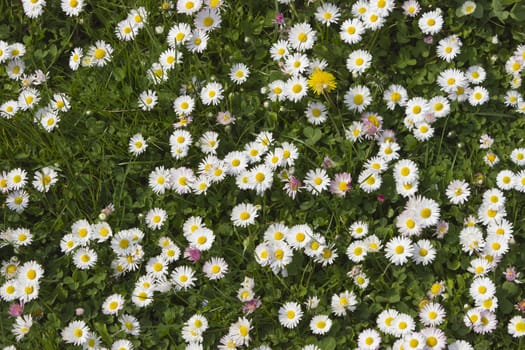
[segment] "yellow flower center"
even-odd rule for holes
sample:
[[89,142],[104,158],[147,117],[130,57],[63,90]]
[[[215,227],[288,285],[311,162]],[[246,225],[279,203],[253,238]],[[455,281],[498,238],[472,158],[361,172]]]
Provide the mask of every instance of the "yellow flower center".
[[103,59],[106,55],[106,51],[104,50],[105,49],[99,48],[95,50],[94,57],[97,59]]

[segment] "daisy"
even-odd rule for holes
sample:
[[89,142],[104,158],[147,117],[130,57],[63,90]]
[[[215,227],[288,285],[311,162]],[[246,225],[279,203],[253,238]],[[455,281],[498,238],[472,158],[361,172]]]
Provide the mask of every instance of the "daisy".
[[431,35],[436,34],[442,29],[443,23],[443,18],[441,14],[442,13],[441,9],[437,8],[436,10],[424,13],[420,18],[418,22],[418,26],[424,34]]
[[417,140],[420,141],[426,141],[430,139],[433,136],[434,132],[434,128],[433,128],[426,122],[420,122],[416,124],[414,129],[413,130],[414,135]]
[[379,11],[378,12],[376,8],[371,7],[361,18],[365,27],[365,28],[369,29],[373,31],[380,29],[384,24],[386,20],[386,18],[381,15]]
[[507,326],[507,330],[510,335],[515,338],[521,337],[525,335],[525,320],[522,316],[516,315],[510,319],[508,324]]
[[286,56],[284,64],[284,70],[287,74],[296,76],[306,71],[310,64],[310,62],[307,55],[299,53],[296,53],[291,55]]
[[171,280],[176,290],[185,290],[194,286],[196,278],[194,276],[194,271],[188,266],[178,266],[172,271],[171,276]]
[[272,270],[275,274],[279,273],[281,270],[285,269],[287,265],[291,263],[293,256],[293,251],[288,245],[288,244],[282,241],[277,241],[272,243],[270,247],[271,257],[270,266]]
[[135,24],[134,22],[127,19],[125,19],[117,24],[115,28],[115,34],[119,40],[128,41],[133,40],[136,36],[138,32],[139,28]]
[[228,265],[223,258],[219,257],[212,257],[211,259],[204,263],[203,267],[203,271],[207,277],[211,280],[217,280],[223,278],[228,271]]
[[311,228],[305,224],[300,225],[295,225],[288,229],[285,236],[286,241],[294,250],[298,250],[303,248],[308,245],[312,238],[313,232]]
[[390,334],[394,334],[395,329],[394,326],[394,320],[398,317],[399,313],[397,310],[393,309],[387,309],[382,311],[381,312],[377,317],[376,322],[379,328],[383,333]]
[[210,82],[203,87],[200,93],[201,102],[205,105],[217,105],[222,100],[223,96],[223,89],[222,84],[215,82]]
[[76,267],[83,270],[89,269],[95,265],[97,261],[98,257],[97,253],[93,249],[83,247],[77,250],[76,250],[73,256],[73,262]]
[[450,344],[449,343],[448,349],[451,350],[474,350],[474,349],[471,344],[463,340],[458,340],[454,342]]
[[150,288],[139,287],[135,287],[135,289],[133,290],[131,299],[133,303],[134,304],[139,307],[145,307],[147,306],[153,302],[153,290]]
[[427,227],[431,226],[436,225],[439,219],[440,209],[436,201],[420,196],[410,198],[405,208],[413,213],[414,213],[417,221],[420,222],[423,227]]
[[483,202],[487,204],[496,208],[500,208],[505,206],[506,199],[503,193],[499,190],[495,188],[493,188],[488,190],[483,193]]
[[344,101],[348,109],[352,111],[363,112],[366,108],[372,101],[372,97],[370,91],[367,86],[359,85],[355,87],[351,87],[345,94],[344,97]]
[[356,221],[349,227],[349,231],[350,233],[353,238],[362,238],[366,236],[369,232],[368,224],[366,222],[360,221]]
[[191,28],[189,24],[185,23],[175,23],[170,29],[167,36],[167,42],[170,47],[174,49],[181,45],[185,44],[190,38],[191,34]]
[[6,69],[8,75],[10,79],[17,80],[19,80],[24,77],[25,67],[25,63],[19,58],[15,58],[8,62]]
[[83,49],[77,47],[71,52],[69,60],[69,65],[72,70],[75,71],[79,68],[81,62],[83,57]]
[[9,44],[6,42],[2,40],[0,40],[0,63],[3,63],[10,58],[11,58],[11,54],[9,48]]
[[29,194],[24,190],[16,190],[10,193],[9,193],[7,197],[5,202],[8,208],[18,213],[22,212],[26,209],[29,204]]
[[472,298],[476,301],[481,301],[486,300],[491,298],[495,296],[496,288],[494,282],[490,279],[486,277],[479,277],[474,279],[469,289],[469,292]]
[[284,94],[289,100],[293,102],[297,102],[301,100],[306,95],[308,91],[307,82],[306,78],[299,76],[293,76],[285,82],[285,87]]
[[177,0],[176,9],[177,7],[177,12],[181,14],[192,15],[200,10],[200,9],[202,5],[202,0]]
[[432,263],[435,258],[436,254],[436,250],[432,244],[429,240],[423,239],[415,243],[413,247],[413,254],[411,258],[416,264],[420,264],[424,266],[428,265],[428,264]]
[[446,190],[446,194],[448,198],[452,204],[462,204],[468,201],[468,198],[470,194],[470,189],[469,184],[462,180],[453,180],[448,186]]
[[364,34],[365,30],[363,23],[359,19],[355,18],[356,19],[348,19],[344,21],[341,25],[340,32],[340,38],[345,42],[349,44],[356,44],[362,40],[362,34]]
[[124,306],[124,298],[119,294],[113,294],[106,298],[102,305],[102,313],[108,315],[114,315],[118,313]]
[[358,343],[359,349],[364,350],[375,350],[379,349],[381,342],[381,337],[379,333],[375,330],[368,328],[362,331],[361,331],[358,337]]
[[71,17],[78,16],[82,11],[84,4],[84,0],[61,0],[61,6],[62,10],[66,15]]
[[426,326],[435,326],[439,325],[444,322],[446,315],[445,310],[442,305],[438,304],[439,303],[429,302],[420,310],[419,315],[422,323]]
[[403,237],[393,237],[386,245],[386,251],[385,249],[386,257],[395,265],[404,265],[413,254],[413,248],[412,243],[409,238]]
[[148,145],[145,140],[141,133],[137,133],[130,138],[128,145],[128,151],[134,155],[138,155],[144,153]]
[[155,208],[150,210],[149,210],[145,218],[146,225],[151,229],[153,230],[157,230],[161,228],[166,220],[167,220],[167,212],[163,209],[159,208]]
[[515,175],[514,185],[514,189],[520,192],[525,192],[525,170],[522,170]]
[[440,40],[438,45],[436,49],[438,57],[446,61],[447,62],[451,62],[461,51],[462,42],[455,34]]
[[299,156],[298,150],[296,146],[292,143],[286,142],[281,143],[281,147],[283,150],[283,159],[284,165],[291,167],[293,166],[295,161]]
[[183,95],[176,98],[173,104],[173,108],[177,115],[182,116],[186,116],[192,113],[193,109],[194,109],[195,103],[194,99],[190,96],[186,95]]
[[489,100],[489,94],[487,89],[481,86],[475,86],[470,92],[469,96],[468,94],[468,99],[469,103],[473,106],[481,105],[485,103]]
[[264,237],[265,241],[282,241],[288,233],[288,226],[287,228],[284,224],[278,223],[273,223],[268,227],[264,233]]
[[38,103],[40,100],[40,95],[38,91],[36,89],[32,88],[27,88],[22,91],[19,95],[18,100],[18,105],[20,109],[20,110],[24,111],[33,109]]
[[205,227],[203,227],[190,234],[188,237],[186,237],[191,247],[199,249],[201,252],[209,250],[212,246],[215,240],[215,236],[213,233],[213,231]]
[[353,281],[359,288],[363,290],[366,289],[369,284],[370,280],[366,274],[362,272],[357,274],[352,277]]
[[95,42],[95,44],[89,48],[87,55],[91,58],[91,65],[100,67],[104,66],[111,61],[112,57],[113,49],[110,45],[103,41],[100,40]]
[[359,0],[353,4],[351,10],[352,14],[356,17],[361,18],[365,16],[368,12],[370,9],[371,3],[368,1],[363,0]]
[[177,50],[172,48],[168,48],[168,49],[161,53],[159,58],[159,62],[163,69],[167,72],[175,67],[175,65],[180,64],[182,61],[182,52],[178,51]]
[[238,175],[246,169],[247,165],[247,159],[245,153],[237,151],[233,151],[228,153],[224,159],[224,161],[228,174],[233,175]]
[[392,334],[398,337],[405,336],[414,332],[416,326],[415,322],[411,316],[403,313],[399,313],[392,321]]
[[360,184],[360,188],[366,193],[370,193],[377,190],[381,187],[382,183],[382,178],[375,172],[365,169],[360,173],[360,174],[358,178],[358,183]]
[[272,132],[267,131],[263,131],[256,135],[257,136],[255,140],[255,142],[259,143],[264,150],[266,151],[272,143],[274,141]]
[[206,227],[202,220],[202,217],[198,216],[192,216],[187,219],[186,220],[183,225],[183,233],[185,237],[188,237],[193,233],[202,228]]
[[505,99],[505,105],[508,106],[517,107],[519,102],[522,100],[522,97],[518,91],[514,90],[510,90],[506,92]]
[[149,185],[153,192],[158,195],[163,194],[168,187],[170,178],[170,172],[162,166],[160,166],[155,168],[155,169],[149,176]]
[[350,174],[345,172],[346,173],[340,173],[335,175],[334,179],[330,182],[330,189],[331,193],[338,195],[336,196],[344,197],[349,190],[351,189],[351,185],[352,179]]
[[447,69],[441,72],[437,78],[437,82],[441,89],[443,91],[447,93],[457,92],[458,87],[463,89],[467,87],[468,81],[464,73],[457,69],[451,68],[452,69]]
[[140,7],[137,9],[131,9],[127,17],[127,20],[132,21],[135,26],[139,29],[142,29],[147,22],[148,17],[148,13],[145,7]]
[[270,51],[270,55],[274,61],[278,61],[283,58],[289,55],[289,42],[286,40],[279,40],[271,46]]
[[266,190],[270,189],[273,183],[273,174],[270,168],[264,165],[258,165],[249,171],[249,175],[248,184],[250,188],[256,190],[257,195],[263,195]]
[[15,322],[13,325],[12,332],[15,337],[17,342],[18,342],[23,339],[25,335],[29,332],[33,324],[33,320],[31,315],[29,313],[28,315],[18,316],[16,317]]
[[411,160],[407,159],[404,159],[397,162],[394,167],[393,172],[394,177],[396,182],[403,183],[411,182],[418,179],[419,175],[419,170],[417,164]]
[[494,267],[487,259],[483,258],[475,258],[470,262],[470,266],[467,270],[471,273],[473,273],[476,277],[481,276],[483,276],[488,273],[492,271]]
[[131,315],[127,314],[124,314],[119,317],[119,321],[121,325],[121,330],[130,335],[136,336],[140,334],[140,324],[137,318]]
[[368,51],[364,50],[356,50],[351,52],[346,62],[346,66],[348,70],[352,73],[359,75],[365,72],[369,68],[371,64],[372,56]]
[[100,243],[104,242],[109,239],[112,235],[112,230],[110,226],[107,222],[101,222],[97,223],[92,226],[92,230],[94,238]]
[[207,47],[207,45],[209,38],[208,34],[206,32],[196,29],[191,32],[190,37],[186,43],[186,47],[190,52],[197,53],[202,53]]
[[414,124],[417,122],[423,121],[425,115],[429,110],[429,106],[427,100],[421,97],[415,97],[410,99],[406,102],[405,109],[405,114]]
[[250,71],[246,65],[242,63],[237,63],[232,66],[232,67],[229,74],[230,79],[236,84],[240,85],[246,81],[250,74]]
[[237,322],[230,325],[229,330],[229,334],[234,340],[236,344],[240,346],[244,345],[248,346],[251,339],[249,333],[252,328],[250,320],[244,317],[238,318]]
[[325,3],[317,8],[315,15],[316,20],[327,26],[329,26],[338,22],[340,15],[339,9],[336,5],[329,3]]
[[299,323],[303,315],[300,304],[293,302],[288,302],[281,306],[278,312],[279,313],[278,317],[280,322],[282,326],[286,328],[291,329],[295,328]]
[[442,350],[446,348],[447,342],[445,333],[441,330],[436,328],[425,328],[419,331],[426,339],[425,342],[426,346],[425,349],[431,349]]
[[408,94],[405,88],[401,85],[391,84],[385,91],[383,95],[383,99],[387,104],[387,108],[390,110],[394,110],[395,106],[399,105],[400,106],[404,106],[406,103],[408,98]]
[[30,231],[30,230],[23,228],[19,228],[12,230],[8,230],[6,231],[7,240],[11,242],[15,247],[27,246],[31,244],[33,240],[33,236]]
[[6,102],[5,102],[1,105],[0,106],[0,116],[6,119],[10,119],[17,113],[19,109],[18,102],[15,100],[10,100]]
[[466,72],[466,77],[470,83],[471,83],[476,85],[481,83],[485,80],[486,76],[486,72],[483,67],[476,65],[469,67]]
[[511,171],[506,169],[499,172],[496,178],[496,182],[498,187],[502,190],[509,190],[513,189],[514,185],[514,180],[515,174]]
[[234,226],[245,227],[251,224],[255,223],[255,219],[258,215],[257,211],[258,211],[257,207],[249,203],[243,203],[235,206],[232,210],[231,219]]
[[316,40],[316,32],[311,27],[309,23],[303,22],[304,23],[299,23],[292,26],[289,32],[288,39],[291,47],[296,50],[301,52],[312,48]]
[[205,7],[205,8],[199,11],[196,15],[194,19],[194,25],[197,29],[202,31],[209,32],[220,27],[221,21],[222,21],[219,10],[214,8]]
[[429,108],[432,112],[435,118],[441,118],[447,116],[450,112],[450,104],[447,98],[442,96],[436,96],[434,97],[428,101],[428,106]]
[[[404,349],[423,350],[425,345],[425,337],[420,334],[421,333],[415,332],[404,336],[401,340],[402,341],[402,349]],[[400,349],[401,348],[396,348],[394,345],[394,349]]]
[[314,262],[318,263],[325,267],[334,263],[335,260],[338,256],[334,243],[329,243],[331,244],[325,245],[322,248],[322,253],[314,257]]
[[334,294],[331,299],[331,307],[332,313],[337,316],[345,316],[347,313],[347,311],[355,311],[357,303],[357,299],[355,295],[352,291],[345,291],[339,294]]
[[133,343],[131,343],[131,341],[123,339],[115,341],[112,345],[111,350],[133,350]]
[[525,166],[525,148],[516,148],[511,152],[510,157],[511,161],[517,165],[522,167]]
[[331,319],[328,316],[324,315],[316,315],[311,319],[310,324],[310,329],[312,333],[317,335],[321,335],[325,334],[330,330],[332,323]]
[[64,342],[75,345],[83,345],[87,341],[87,337],[90,332],[89,328],[87,326],[84,321],[72,321],[61,331],[61,336]]
[[47,132],[50,132],[57,127],[60,121],[60,117],[58,115],[58,111],[52,109],[48,107],[44,107],[39,109],[35,114],[35,118],[34,119],[35,123],[39,123]]
[[287,85],[284,81],[280,80],[276,80],[272,82],[271,82],[268,87],[268,98],[273,102],[286,100],[285,99],[287,98],[287,94],[285,92],[286,87],[287,89]]
[[146,265],[146,271],[148,275],[153,277],[156,278],[161,278],[165,275],[167,274],[168,270],[167,261],[160,255],[159,255],[149,259]]
[[12,170],[7,173],[7,186],[8,190],[17,190],[22,189],[26,185],[27,179],[27,172],[21,168],[17,168]]
[[497,164],[498,164],[500,159],[499,158],[494,152],[490,151],[488,152],[487,152],[483,158],[484,162],[489,166],[492,167]]
[[283,157],[283,152],[282,148],[276,148],[276,149],[267,153],[264,159],[264,164],[266,167],[271,169],[272,171],[275,170],[282,165]]
[[460,11],[463,16],[470,15],[475,11],[477,6],[475,2],[471,1],[465,1],[460,8]]

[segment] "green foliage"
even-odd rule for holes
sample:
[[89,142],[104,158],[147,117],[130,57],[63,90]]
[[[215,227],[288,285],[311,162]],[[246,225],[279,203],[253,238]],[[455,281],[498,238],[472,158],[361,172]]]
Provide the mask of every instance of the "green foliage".
[[[418,316],[434,284],[441,281],[446,289],[432,300],[443,305],[447,315],[440,327],[449,342],[465,338],[475,349],[522,348],[523,340],[508,335],[508,321],[519,313],[514,305],[525,298],[522,286],[504,279],[506,268],[513,265],[523,276],[525,265],[519,253],[524,242],[525,221],[520,214],[525,201],[523,191],[505,191],[506,218],[515,229],[509,250],[487,275],[496,286],[498,324],[494,331],[481,335],[466,326],[463,317],[476,304],[468,291],[475,276],[469,271],[471,260],[482,251],[470,255],[462,249],[459,236],[469,215],[477,216],[485,192],[497,186],[496,177],[501,170],[524,171],[510,160],[511,151],[524,146],[524,116],[504,103],[512,78],[504,66],[524,38],[525,4],[517,0],[479,0],[473,14],[463,15],[462,1],[421,1],[422,13],[441,7],[444,20],[443,30],[430,37],[419,29],[417,17],[405,16],[399,2],[378,31],[366,30],[360,43],[348,45],[339,36],[340,24],[351,16],[352,3],[333,0],[342,13],[338,23],[326,27],[313,16],[321,2],[297,1],[285,6],[278,2],[225,0],[221,8],[221,27],[210,32],[206,50],[198,54],[180,46],[184,58],[166,73],[168,80],[156,85],[148,76],[148,71],[166,49],[169,30],[176,22],[194,25],[193,18],[163,6],[177,1],[88,1],[79,17],[67,17],[57,1],[48,0],[42,16],[32,19],[25,15],[20,1],[0,2],[0,41],[24,43],[27,53],[22,57],[27,75],[41,69],[49,78],[36,87],[42,99],[36,108],[18,111],[12,118],[0,118],[0,172],[20,168],[28,173],[29,206],[19,213],[9,209],[5,203],[8,193],[1,194],[0,259],[4,265],[14,256],[23,264],[34,260],[44,268],[38,298],[25,303],[24,315],[33,315],[32,329],[18,342],[12,330],[15,319],[7,314],[10,303],[0,299],[0,345],[28,349],[79,349],[63,341],[62,330],[72,321],[82,319],[108,349],[117,339],[130,339],[136,349],[184,349],[183,326],[196,312],[205,316],[210,324],[203,336],[205,349],[215,349],[232,324],[245,315],[251,322],[250,346],[268,345],[276,349],[297,349],[312,343],[324,350],[356,348],[360,332],[368,328],[377,329],[377,315],[390,308],[414,317],[417,331],[426,327]],[[413,160],[419,168],[418,194],[439,204],[440,219],[448,223],[448,232],[440,238],[433,224],[411,240],[428,239],[438,253],[428,266],[411,261],[397,266],[385,256],[387,242],[400,235],[396,221],[408,202],[396,186],[393,161],[381,176],[382,186],[369,194],[357,180],[369,160],[379,153],[379,142],[362,134],[358,143],[350,140],[348,128],[363,117],[345,106],[345,92],[360,84],[370,88],[372,103],[365,111],[382,117],[382,130],[393,129],[401,158]],[[211,185],[205,194],[180,194],[172,189],[157,195],[148,184],[150,174],[159,166],[175,169],[186,166],[196,173],[205,156],[197,142],[206,131],[218,132],[217,158],[222,159],[231,151],[241,151],[264,130],[273,133],[272,150],[292,142],[299,155],[293,166],[275,169],[272,188],[259,195],[254,190],[240,190],[233,175]],[[405,107],[388,108],[382,96],[393,83],[404,86],[410,98],[445,96],[436,81],[441,72],[452,67],[465,71],[472,65],[483,66],[488,77],[480,84],[490,92],[489,102],[476,106],[451,99],[448,116],[433,121],[434,137],[422,142],[405,124]],[[270,56],[270,47],[280,39],[287,39],[290,26],[307,21],[316,32],[317,42],[305,55],[325,61],[337,84],[336,90],[317,96],[311,91],[298,102],[269,100],[269,83],[290,78]],[[166,290],[154,292],[152,303],[143,309],[132,301],[136,281],[146,273],[148,260],[160,254],[159,239],[166,236],[184,251],[189,245],[182,226],[190,216],[200,216],[216,237],[212,247],[194,264],[183,257],[169,264],[169,274],[178,266],[190,266],[195,272],[195,287],[179,291],[171,280]],[[99,257],[94,267],[82,271],[61,248],[61,240],[81,218],[93,224],[107,221],[114,234],[137,227],[145,233],[141,243],[143,254],[134,270],[118,277],[113,265],[118,257],[109,241],[88,243]],[[254,251],[264,240],[264,233],[273,222],[290,226],[306,224],[323,238],[335,260],[323,264],[298,248],[281,274],[257,262]],[[341,197],[326,190],[316,195],[303,188],[294,199],[286,193],[283,169],[304,183],[307,172],[324,166],[331,180],[341,173],[352,174],[352,188]],[[186,156],[178,160],[170,152],[170,135],[182,118],[174,112],[173,101],[184,93],[195,97],[195,108],[186,127],[194,141]],[[353,262],[346,256],[347,247],[357,239],[349,234],[349,226],[358,221],[364,221],[382,244],[378,252],[369,252],[362,262]],[[102,67],[69,68],[71,50],[81,46],[85,55],[98,39],[107,42],[114,50],[110,61]],[[58,127],[48,133],[35,118],[38,109],[47,105],[57,92],[69,95],[71,110],[61,113]],[[141,5],[149,12],[144,27],[131,42],[116,39],[116,25]],[[20,98],[21,80],[10,79],[7,60],[0,68],[0,104]],[[304,315],[296,329],[283,328],[277,316],[283,303],[291,301],[301,304]],[[454,206],[444,192],[451,181],[463,178],[470,185],[471,195],[466,203]],[[247,316],[238,293],[246,276],[255,279],[254,293],[262,305]],[[239,203],[251,203],[257,206],[257,219],[246,227],[235,226],[231,219],[232,209]],[[462,43],[460,54],[448,63],[436,54],[437,42],[454,33]],[[345,59],[358,48],[372,54],[372,66],[362,74],[350,74]],[[352,290],[358,303],[346,316],[335,317],[331,304],[333,295]],[[58,182],[45,193],[30,185],[35,174],[46,166],[58,172]],[[203,270],[204,263],[212,257],[223,257],[230,268],[224,279],[210,280]],[[218,105],[204,104],[198,95],[203,87],[213,80],[222,84],[225,96]],[[321,102],[327,109],[327,121],[316,125],[306,121],[305,112],[311,102]],[[330,315],[333,324],[327,335],[313,335],[308,322],[318,314]],[[484,159],[488,151],[479,148],[480,135],[487,133],[496,139],[491,149],[501,161],[492,168]],[[103,314],[102,303],[111,294],[121,294],[126,302],[117,315]],[[246,63],[251,73],[246,82],[238,86],[228,77],[234,63]],[[123,314],[133,315],[140,321],[140,336],[126,335],[118,318]],[[30,245],[15,246],[8,234],[19,227],[30,229],[34,239]],[[148,89],[156,91],[159,103],[149,112],[138,106],[139,94]],[[157,230],[148,226],[147,213],[157,207],[167,212],[167,221]],[[140,132],[149,146],[144,154],[132,155],[128,148],[130,138]],[[236,122],[225,126],[216,122],[218,113],[230,111]],[[361,271],[367,275],[370,284],[361,290],[351,276]],[[394,344],[395,337],[382,332],[382,348]],[[304,307],[315,296],[320,299],[317,309]],[[283,26],[273,23],[277,12],[286,18]],[[115,212],[99,216],[111,202]],[[2,271],[0,286],[8,282],[6,271]]]

